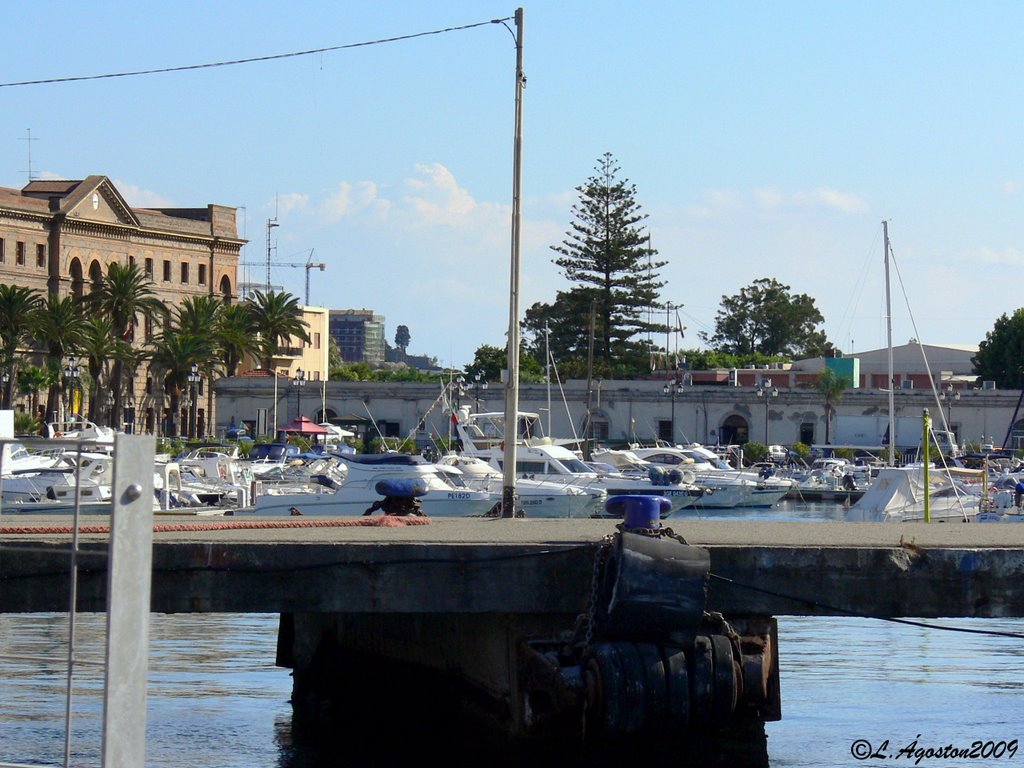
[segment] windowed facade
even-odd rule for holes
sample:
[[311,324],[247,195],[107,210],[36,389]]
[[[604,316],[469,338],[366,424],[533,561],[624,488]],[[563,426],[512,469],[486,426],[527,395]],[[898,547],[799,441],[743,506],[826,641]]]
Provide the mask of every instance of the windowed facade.
[[[244,239],[238,237],[235,209],[221,205],[190,206],[186,208],[132,209],[106,176],[93,175],[81,180],[31,180],[20,189],[3,188],[4,205],[0,213],[0,283],[28,288],[44,296],[49,292],[84,299],[99,286],[113,264],[137,267],[143,272],[157,298],[171,310],[188,297],[209,294],[209,285],[225,286],[222,297],[229,302],[237,298],[231,288],[237,279],[237,265]],[[153,413],[149,427],[159,432],[163,395],[158,372],[141,363],[123,382],[120,413],[112,414],[109,408],[102,409],[102,421],[118,428],[133,421],[123,414],[127,404],[134,404],[140,413]],[[137,327],[125,339],[137,345],[159,333],[159,323],[145,322],[140,313]],[[215,417],[206,405],[204,428],[213,428]],[[99,220],[95,215],[100,201],[110,203]],[[15,394],[14,408],[28,401],[27,397]],[[161,261],[161,278],[155,278],[156,261]],[[196,284],[201,272],[204,288]]]

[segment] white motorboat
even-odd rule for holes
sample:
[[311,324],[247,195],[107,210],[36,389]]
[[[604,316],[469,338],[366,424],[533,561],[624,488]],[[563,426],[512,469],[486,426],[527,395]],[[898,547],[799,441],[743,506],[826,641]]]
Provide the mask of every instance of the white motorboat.
[[[579,442],[574,440],[555,440],[541,435],[539,414],[520,412],[516,433],[519,437],[516,452],[516,485],[525,480],[538,480],[576,487],[589,491],[602,491],[608,496],[628,494],[659,495],[668,499],[672,503],[664,517],[693,504],[696,490],[680,473],[678,477],[659,476],[659,482],[655,483],[649,477],[628,475],[624,473],[598,473],[567,446]],[[504,457],[504,414],[498,412],[470,413],[467,407],[459,411],[456,428],[461,451],[465,455],[482,459],[503,475]],[[602,508],[595,515],[601,517],[606,514]]]
[[0,478],[0,500],[3,512],[26,514],[67,513],[77,504],[83,512],[109,512],[111,508],[112,458],[106,453],[66,451],[50,466],[18,469]]
[[[515,489],[517,500],[517,510],[521,509],[527,518],[587,518],[602,515],[607,494],[605,488],[582,487],[562,482],[554,482],[532,478],[517,478]],[[480,457],[450,453],[439,458],[436,463],[442,466],[457,467],[462,473],[462,478],[467,487],[485,490],[499,497],[503,491],[503,473]]]
[[343,478],[340,483],[311,483],[300,491],[294,486],[279,493],[272,487],[256,497],[251,506],[235,513],[275,514],[362,515],[374,513],[388,495],[388,486],[403,487],[414,496],[417,508],[427,517],[483,516],[492,511],[500,500],[500,494],[469,488],[462,481],[460,471],[454,467],[443,467],[428,462],[421,457],[395,453],[336,455]]
[[[955,467],[928,467],[927,480],[923,465],[919,463],[900,467],[883,467],[863,496],[846,510],[845,519],[849,521],[924,521],[926,500],[929,518],[934,521],[973,521],[981,510],[991,508],[994,503],[993,495],[988,492],[985,470],[974,470]],[[1013,496],[1011,491],[998,491],[1001,496]]]
[[703,496],[695,502],[694,506],[703,508],[772,507],[791,491],[793,480],[733,468],[719,457],[715,452],[698,444],[694,443],[684,446],[630,447],[632,451],[640,458],[657,466],[669,469],[684,469],[692,473],[697,484],[707,487],[711,492]]

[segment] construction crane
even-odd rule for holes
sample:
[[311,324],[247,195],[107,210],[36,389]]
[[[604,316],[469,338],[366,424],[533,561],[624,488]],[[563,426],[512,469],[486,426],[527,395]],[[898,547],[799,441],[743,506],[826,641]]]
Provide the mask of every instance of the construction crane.
[[[310,302],[310,270],[314,269],[325,270],[326,264],[312,261],[313,254],[315,249],[311,249],[306,262],[266,262],[267,270],[267,283],[269,291],[270,279],[270,270],[271,266],[279,267],[302,268],[306,269],[305,286],[305,304],[308,306]],[[240,262],[238,266],[262,266],[262,263],[246,262]]]

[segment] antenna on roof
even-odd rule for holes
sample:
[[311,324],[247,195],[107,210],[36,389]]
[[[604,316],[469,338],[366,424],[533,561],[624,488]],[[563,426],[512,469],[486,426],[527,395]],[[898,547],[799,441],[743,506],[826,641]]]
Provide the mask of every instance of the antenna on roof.
[[31,146],[32,142],[37,140],[31,137],[31,131],[30,127],[27,131],[27,138],[21,140],[27,141],[28,147],[28,182],[34,181],[34,177],[32,169],[32,161]]

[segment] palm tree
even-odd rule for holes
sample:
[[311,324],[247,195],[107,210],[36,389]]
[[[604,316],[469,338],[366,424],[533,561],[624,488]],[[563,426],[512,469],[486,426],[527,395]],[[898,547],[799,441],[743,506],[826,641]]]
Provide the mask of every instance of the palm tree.
[[258,354],[263,369],[270,371],[281,344],[286,342],[291,337],[295,337],[306,343],[310,341],[306,323],[302,318],[303,313],[297,297],[287,292],[279,293],[272,291],[265,294],[260,291],[256,291],[247,301],[251,307],[254,323],[254,328],[259,335],[258,342]]
[[248,303],[223,305],[214,334],[220,353],[220,360],[226,376],[234,376],[243,358],[248,354],[255,353],[257,349],[252,312],[252,305]]
[[188,385],[188,376],[194,364],[207,370],[216,359],[216,348],[211,336],[195,334],[170,325],[154,340],[151,355],[153,368],[162,374],[163,391],[170,399],[170,422],[167,429],[167,435],[173,437],[178,435],[178,423],[180,397]]
[[108,360],[124,357],[128,344],[116,337],[112,320],[106,317],[92,315],[86,319],[79,348],[81,353],[86,359],[89,374],[94,386],[93,393],[89,403],[88,418],[98,423],[101,398],[96,396],[97,387],[105,378]]
[[843,395],[848,386],[848,381],[830,368],[826,368],[819,373],[814,383],[815,387],[824,398],[825,407],[826,427],[825,440],[826,444],[830,444],[830,426],[835,407],[842,401]]
[[[176,323],[179,332],[192,334],[211,339],[215,349],[217,344],[216,337],[220,316],[225,308],[225,304],[221,300],[208,295],[188,296],[175,311]],[[207,397],[206,414],[213,413],[213,389],[210,383],[214,374],[216,359],[198,365],[207,383],[206,393]],[[190,420],[188,432],[191,436],[195,436],[196,424],[192,422],[192,415],[196,411],[190,411]],[[197,393],[192,393],[192,397],[198,397]]]
[[50,370],[45,367],[30,365],[18,371],[17,378],[18,394],[29,396],[30,405],[30,413],[34,416],[38,414],[39,396],[40,390],[50,387],[54,379]]
[[[110,265],[107,273],[89,299],[100,314],[109,317],[112,323],[115,338],[130,343],[134,340],[134,324],[138,314],[151,321],[163,318],[166,314],[166,308],[155,292],[152,280],[135,264],[125,265],[115,262]],[[122,404],[122,386],[124,357],[118,354],[114,359],[111,386],[114,413],[120,413]]]
[[18,349],[26,347],[31,342],[35,315],[42,303],[41,294],[25,286],[0,285],[0,371],[8,376],[4,384],[0,407],[7,409],[11,408],[17,371],[16,356]]
[[[36,314],[35,328],[32,336],[46,348],[50,370],[61,370],[66,353],[75,352],[82,343],[85,325],[85,320],[80,301],[71,296],[60,297],[51,292]],[[47,398],[46,414],[56,413],[61,395],[61,383],[58,377],[50,385]]]

